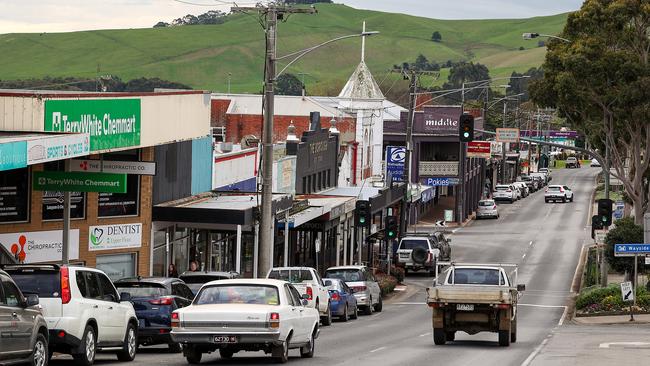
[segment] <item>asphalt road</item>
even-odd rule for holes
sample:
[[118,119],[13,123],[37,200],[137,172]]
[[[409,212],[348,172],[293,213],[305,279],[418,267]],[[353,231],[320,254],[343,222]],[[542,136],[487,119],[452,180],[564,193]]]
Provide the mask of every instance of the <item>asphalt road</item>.
[[[291,352],[290,364],[299,365],[440,365],[521,365],[562,321],[581,247],[590,233],[586,229],[590,206],[589,202],[597,169],[553,170],[553,184],[565,184],[573,189],[575,196],[574,203],[544,204],[543,190],[513,204],[500,204],[500,219],[475,221],[452,234],[452,257],[456,262],[515,263],[520,265],[518,283],[526,283],[527,290],[520,301],[518,320],[518,342],[505,349],[497,345],[497,334],[483,333],[472,336],[459,332],[455,341],[443,346],[433,345],[430,310],[424,303],[424,288],[433,281],[427,276],[411,275],[406,281],[414,294],[393,304],[385,304],[383,312],[344,323],[335,322],[332,327],[323,327],[316,345],[316,356],[312,359],[302,360],[297,349]],[[163,349],[144,348],[130,366],[149,365],[187,365],[182,355],[165,353]],[[261,353],[239,353],[231,360],[221,360],[217,354],[204,355],[203,364],[257,365],[272,362]],[[96,364],[100,365],[117,363],[114,355],[99,355]],[[69,357],[63,356],[52,360],[52,365],[68,364]]]

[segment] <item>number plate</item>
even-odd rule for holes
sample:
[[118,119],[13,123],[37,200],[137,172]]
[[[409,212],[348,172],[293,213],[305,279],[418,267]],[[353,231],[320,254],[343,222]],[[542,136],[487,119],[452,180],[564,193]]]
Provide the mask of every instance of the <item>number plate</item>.
[[462,311],[473,311],[474,309],[474,305],[472,304],[457,304],[457,310]]
[[213,341],[215,343],[237,343],[237,337],[235,336],[214,336]]

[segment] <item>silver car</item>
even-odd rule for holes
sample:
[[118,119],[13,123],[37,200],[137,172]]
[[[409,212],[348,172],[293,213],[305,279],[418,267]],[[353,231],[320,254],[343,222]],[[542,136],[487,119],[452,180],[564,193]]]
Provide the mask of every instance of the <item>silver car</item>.
[[478,218],[491,217],[497,219],[499,218],[498,208],[495,201],[490,199],[489,199],[479,201],[476,217]]
[[380,287],[373,274],[371,269],[365,266],[354,265],[352,266],[342,266],[332,267],[326,270],[324,277],[339,279],[345,282],[347,286],[352,289],[357,300],[358,307],[364,310],[364,314],[371,315],[373,311],[381,312],[383,305]]

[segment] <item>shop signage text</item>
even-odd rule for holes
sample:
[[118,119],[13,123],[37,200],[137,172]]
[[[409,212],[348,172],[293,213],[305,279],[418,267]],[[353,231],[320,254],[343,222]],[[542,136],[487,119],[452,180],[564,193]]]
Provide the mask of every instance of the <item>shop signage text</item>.
[[90,134],[90,151],[95,151],[121,147],[138,146],[140,142],[141,124],[141,104],[139,99],[84,99],[80,100],[45,100],[45,116],[44,127],[45,131],[60,132],[86,133]]
[[30,165],[47,162],[66,159],[88,155],[90,151],[90,135],[87,133],[69,134],[54,137],[35,139],[27,141],[27,164]]
[[[62,261],[62,242],[63,232],[60,230],[52,231],[24,232],[4,234],[0,234],[0,244],[4,246],[15,258],[20,263],[29,263],[58,261]],[[68,254],[70,259],[78,259],[79,247],[79,229],[70,230],[69,241],[69,250]]]
[[33,172],[33,189],[39,191],[61,191],[84,192],[126,193],[126,174],[94,173],[67,172],[49,171]]
[[430,177],[428,178],[421,178],[421,183],[428,186],[445,186],[456,185],[460,182],[459,178],[453,177]]
[[[430,132],[436,134],[457,134],[459,126],[459,117],[462,113],[462,108],[459,106],[435,106],[431,107],[423,107],[423,115],[422,132]],[[416,122],[416,131],[417,129],[417,120]]]
[[21,168],[27,166],[26,145],[26,141],[15,141],[17,142],[0,143],[0,171]]
[[141,247],[142,237],[142,223],[138,223],[134,224],[121,224],[97,226],[89,226],[89,234],[88,247],[90,251],[127,248],[137,248]]
[[467,157],[484,158],[490,158],[491,154],[491,143],[488,141],[472,141],[467,143]]
[[76,159],[71,161],[70,166],[70,170],[76,172],[98,172],[124,174],[145,175],[156,175],[156,162],[124,161],[91,160],[83,159]]
[[390,176],[392,181],[400,182],[403,181],[405,163],[406,153],[406,148],[402,146],[386,146],[386,170],[387,176]]
[[496,131],[496,141],[499,142],[503,143],[514,142],[518,142],[519,140],[519,129],[517,128],[497,128]]

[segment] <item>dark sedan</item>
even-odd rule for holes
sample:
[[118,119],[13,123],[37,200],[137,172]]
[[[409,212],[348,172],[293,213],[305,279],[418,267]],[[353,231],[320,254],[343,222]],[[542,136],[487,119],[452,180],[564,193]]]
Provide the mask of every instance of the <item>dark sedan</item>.
[[180,345],[172,341],[170,336],[171,326],[171,313],[175,310],[190,305],[194,296],[189,288],[182,280],[175,278],[147,277],[121,279],[113,282],[120,293],[129,293],[139,322],[138,335],[138,344],[143,345],[168,344],[171,352],[180,352]]

